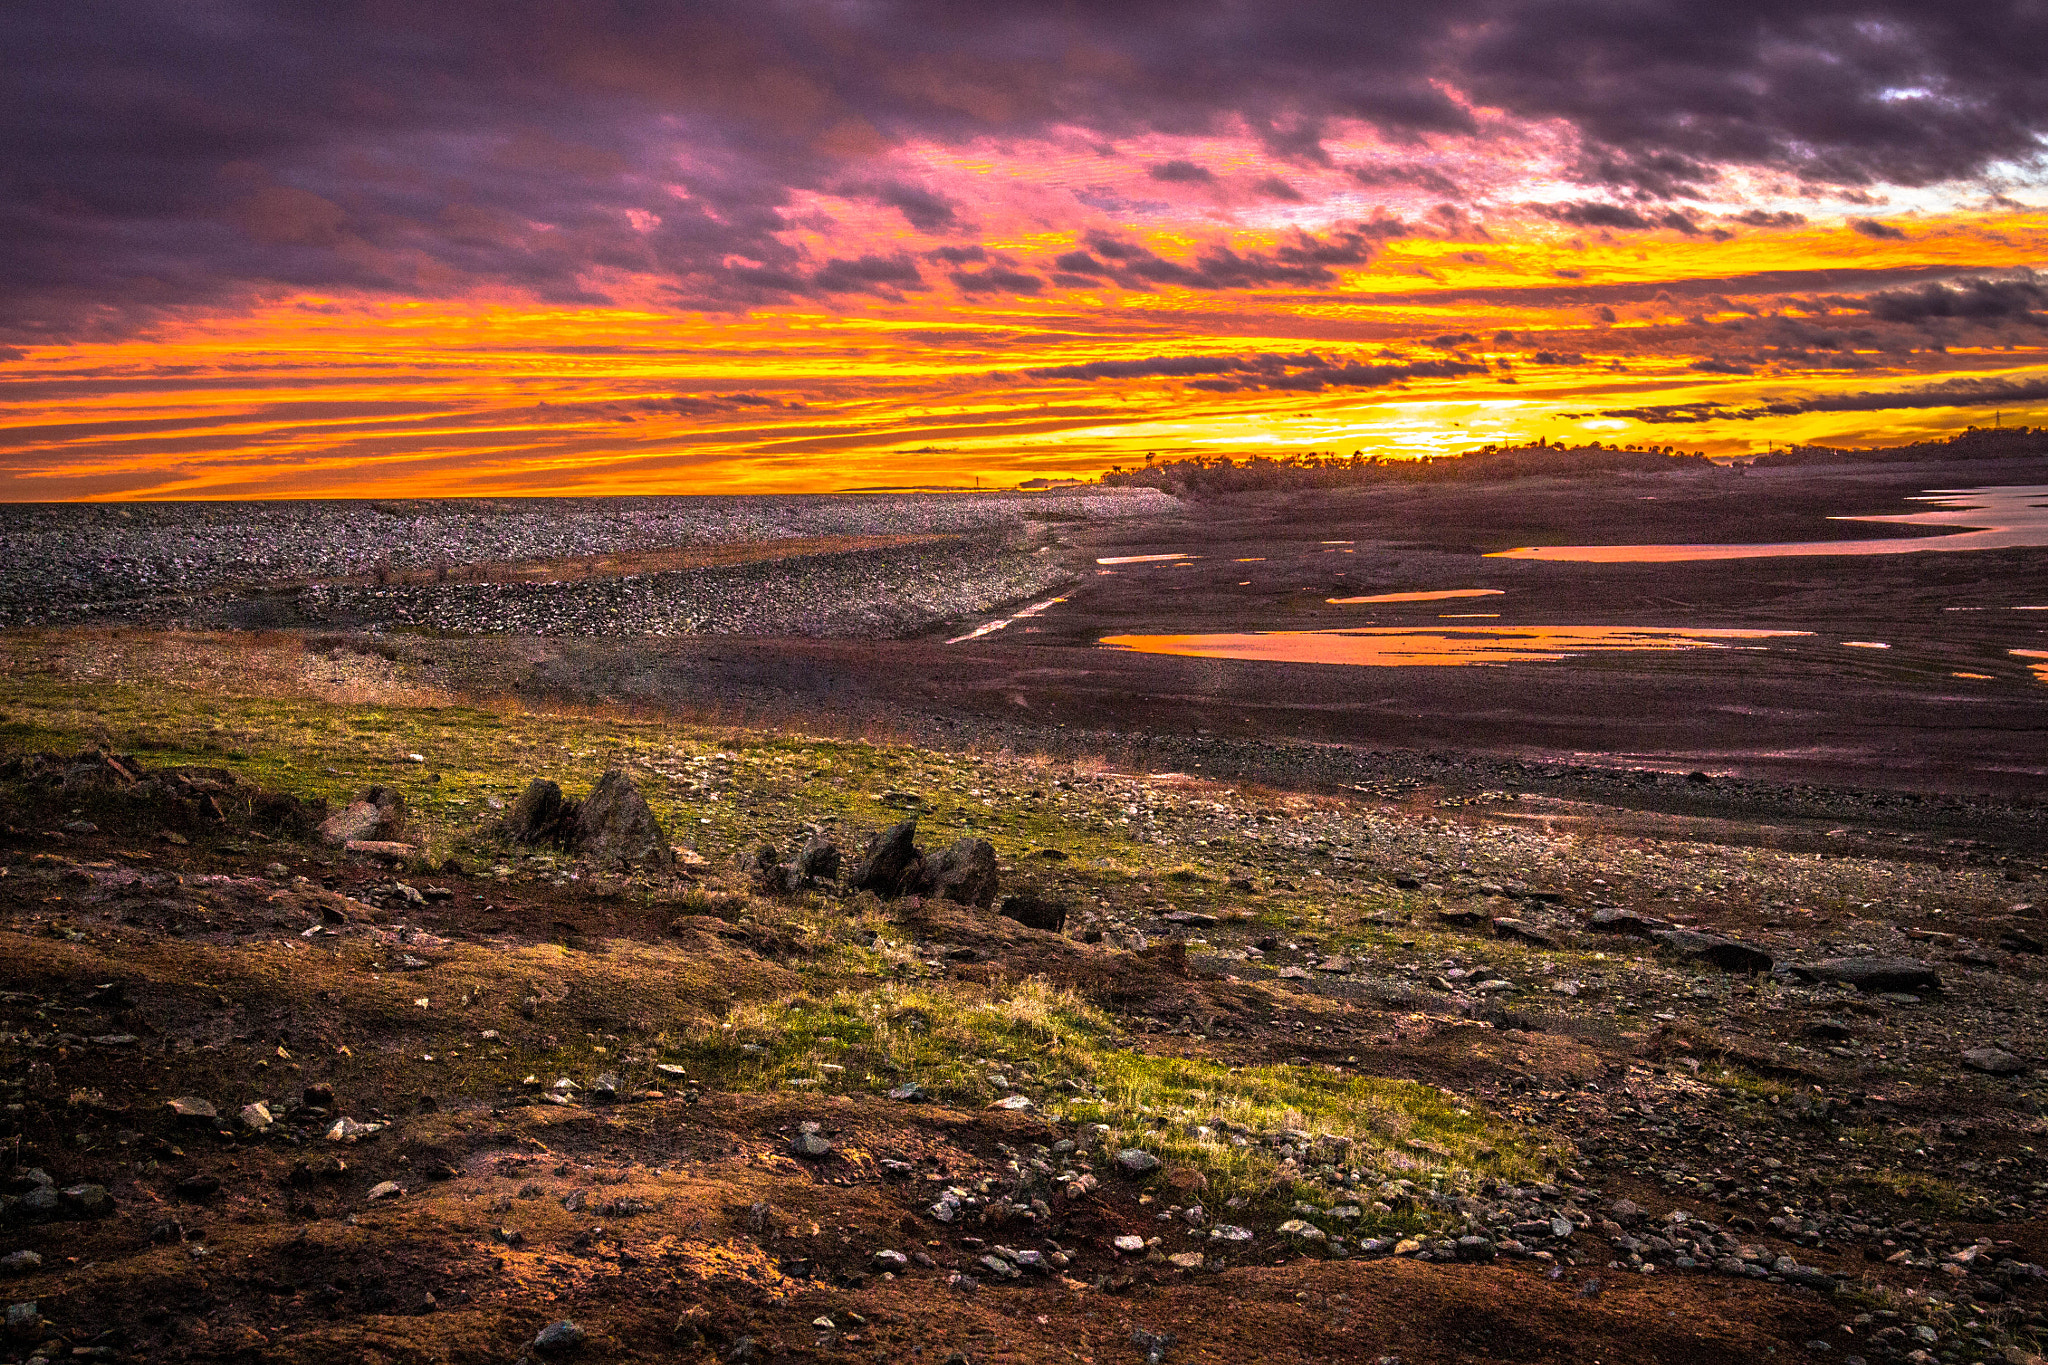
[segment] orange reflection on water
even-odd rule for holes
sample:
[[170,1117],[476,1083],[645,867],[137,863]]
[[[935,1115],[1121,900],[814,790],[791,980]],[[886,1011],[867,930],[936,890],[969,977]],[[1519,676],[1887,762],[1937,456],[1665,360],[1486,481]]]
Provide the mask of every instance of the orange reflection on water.
[[1426,602],[1481,597],[1493,595],[1504,595],[1505,590],[1491,589],[1460,589],[1455,590],[1400,592],[1374,595],[1334,598],[1325,599],[1330,604],[1348,604]]
[[1517,626],[1505,627],[1370,628],[1315,631],[1276,631],[1185,635],[1121,635],[1102,638],[1100,645],[1137,652],[1213,659],[1382,666],[1446,666],[1557,661],[1591,653],[1746,648],[1737,642],[1808,635],[1812,632],[1786,630],[1636,627],[1626,626]]
[[2043,662],[2030,662],[2026,665],[2034,674],[2038,680],[2048,684],[2048,651],[2017,649],[2009,652],[2013,655],[2029,661],[2038,660]]

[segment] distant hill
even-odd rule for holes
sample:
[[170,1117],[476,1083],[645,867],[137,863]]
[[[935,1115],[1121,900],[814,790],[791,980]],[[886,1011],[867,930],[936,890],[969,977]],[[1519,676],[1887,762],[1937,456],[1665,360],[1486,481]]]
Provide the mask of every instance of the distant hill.
[[1316,455],[1180,460],[1106,472],[1098,481],[1109,486],[1152,487],[1180,495],[1211,496],[1243,492],[1363,486],[1377,484],[1500,480],[1527,477],[1629,472],[1648,473],[1712,468],[1705,455],[1666,448],[1621,447],[1596,443],[1574,446],[1541,442],[1527,445],[1486,447],[1458,455],[1418,459],[1364,455]]
[[2048,427],[2025,426],[1984,428],[1973,426],[1950,438],[1886,447],[1837,447],[1805,445],[1756,457],[1748,463],[1760,468],[1845,463],[1892,463],[1924,461],[1999,459],[2048,456]]

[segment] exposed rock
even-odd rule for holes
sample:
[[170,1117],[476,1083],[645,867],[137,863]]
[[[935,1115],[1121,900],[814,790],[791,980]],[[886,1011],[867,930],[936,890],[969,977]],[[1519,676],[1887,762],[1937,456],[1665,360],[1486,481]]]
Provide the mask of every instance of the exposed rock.
[[2028,1069],[2025,1062],[2000,1048],[1987,1046],[1967,1050],[1961,1054],[1961,1064],[1970,1069],[1994,1076],[2008,1076],[2022,1074]]
[[830,837],[820,832],[810,836],[794,858],[793,866],[801,882],[830,882],[838,878],[842,862],[841,851]]
[[1797,972],[1820,980],[1841,982],[1866,992],[1889,993],[1914,993],[1940,989],[1939,973],[1927,963],[1911,958],[1871,956],[1832,958],[1793,968]]
[[1667,929],[1653,932],[1652,937],[1665,950],[1685,960],[1706,963],[1725,971],[1753,973],[1770,971],[1773,965],[1772,955],[1762,948],[1718,935],[1688,929]]
[[791,1141],[791,1153],[798,1157],[811,1160],[818,1160],[829,1156],[833,1149],[831,1142],[820,1133],[815,1131],[805,1131],[800,1133]]
[[1493,922],[1493,929],[1496,937],[1552,949],[1557,946],[1557,940],[1552,934],[1526,921],[1516,918],[1496,918]]
[[166,1106],[178,1122],[190,1125],[207,1125],[218,1119],[218,1112],[213,1103],[203,1098],[191,1096],[180,1096],[167,1101]]
[[847,879],[849,889],[856,891],[866,890],[886,899],[910,893],[924,884],[925,860],[915,844],[916,820],[912,819],[898,823],[870,837],[864,846],[862,856]]
[[669,840],[632,780],[620,768],[607,771],[581,804],[576,817],[576,851],[601,870],[620,871],[631,869],[668,870],[674,866],[675,856]]
[[566,845],[573,841],[576,831],[578,808],[576,803],[565,799],[559,785],[550,780],[536,777],[529,782],[504,818],[503,829],[506,837],[521,843]]
[[115,1204],[108,1190],[103,1185],[88,1183],[67,1187],[60,1192],[61,1205],[72,1218],[93,1219],[109,1216],[114,1212]]
[[1064,930],[1069,909],[1065,903],[1043,897],[1035,892],[1026,891],[1003,898],[998,908],[998,913],[1028,927],[1058,934]]
[[1126,1176],[1141,1177],[1158,1169],[1163,1163],[1155,1156],[1138,1148],[1127,1148],[1119,1152],[1115,1160],[1119,1171]]
[[1608,908],[1594,911],[1587,921],[1587,927],[1598,932],[1626,934],[1647,938],[1657,932],[1671,928],[1668,921],[1628,910]]
[[195,1203],[209,1200],[219,1193],[223,1182],[216,1176],[205,1173],[196,1173],[184,1177],[175,1182],[172,1190],[182,1199]]
[[17,1221],[33,1223],[51,1221],[59,1216],[61,1209],[61,1201],[57,1191],[49,1185],[38,1185],[24,1193],[13,1207],[11,1217]]
[[1491,1239],[1476,1235],[1467,1235],[1456,1238],[1455,1253],[1460,1261],[1481,1262],[1491,1261],[1496,1257],[1497,1247]]
[[1463,927],[1474,927],[1487,923],[1490,917],[1483,911],[1475,909],[1460,908],[1438,910],[1435,917],[1442,923]]
[[401,862],[416,851],[415,846],[408,843],[386,840],[350,839],[342,845],[344,851],[353,854],[381,858],[394,862]]
[[6,1307],[4,1319],[5,1334],[10,1340],[25,1341],[35,1338],[41,1329],[43,1321],[36,1302],[14,1303]]
[[586,1340],[587,1332],[571,1320],[560,1320],[549,1325],[536,1336],[532,1344],[532,1349],[543,1354],[552,1355],[568,1354],[579,1348]]
[[322,842],[339,848],[353,841],[393,839],[403,832],[406,815],[404,797],[394,789],[379,785],[369,787],[352,803],[321,822],[316,833]]
[[960,904],[986,908],[993,904],[998,888],[998,874],[995,850],[988,841],[969,837],[957,840],[940,854],[928,867],[927,881],[932,893],[946,900]]

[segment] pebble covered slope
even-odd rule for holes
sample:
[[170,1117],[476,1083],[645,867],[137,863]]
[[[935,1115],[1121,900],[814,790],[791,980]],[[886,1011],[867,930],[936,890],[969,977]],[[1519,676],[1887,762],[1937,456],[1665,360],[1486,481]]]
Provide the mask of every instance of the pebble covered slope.
[[[1159,513],[1174,500],[1144,493],[887,495],[31,505],[0,508],[0,550],[12,568],[0,584],[0,627],[106,620],[249,625],[330,624],[538,634],[715,633],[847,634],[898,633],[981,611],[1042,590],[1062,577],[1043,530],[1049,524]],[[439,585],[410,588],[344,585],[280,588],[280,584],[489,563],[810,538],[910,534],[958,535],[960,542],[568,583]]]

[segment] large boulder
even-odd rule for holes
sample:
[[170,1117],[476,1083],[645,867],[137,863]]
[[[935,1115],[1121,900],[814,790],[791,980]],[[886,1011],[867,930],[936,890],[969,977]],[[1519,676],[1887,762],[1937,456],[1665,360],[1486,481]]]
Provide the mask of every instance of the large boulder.
[[998,890],[998,874],[995,850],[988,841],[969,837],[959,839],[942,852],[928,867],[927,879],[932,893],[946,900],[965,905],[987,908],[993,904]]
[[578,805],[565,798],[558,784],[550,780],[536,777],[529,782],[504,819],[504,830],[508,838],[527,844],[553,843],[566,845],[573,840],[577,829]]
[[354,841],[394,840],[402,833],[405,821],[405,802],[401,793],[385,786],[371,786],[354,801],[319,824],[317,833],[322,842],[331,846],[340,847]]
[[1683,959],[1710,965],[1725,971],[1747,973],[1769,972],[1773,965],[1772,955],[1762,948],[1718,935],[1688,929],[1667,929],[1653,932],[1652,937],[1666,951]]
[[1830,958],[1801,966],[1800,973],[1817,979],[1850,985],[1862,991],[1877,993],[1916,993],[1941,989],[1941,980],[1935,968],[1915,958],[1869,956]]
[[620,769],[607,770],[577,811],[575,851],[600,870],[617,871],[636,869],[663,871],[673,869],[676,859],[671,843],[633,781]]
[[864,846],[861,858],[847,879],[848,889],[855,891],[866,890],[886,899],[922,890],[925,883],[925,860],[915,844],[916,820],[911,819],[892,826],[870,837]]

